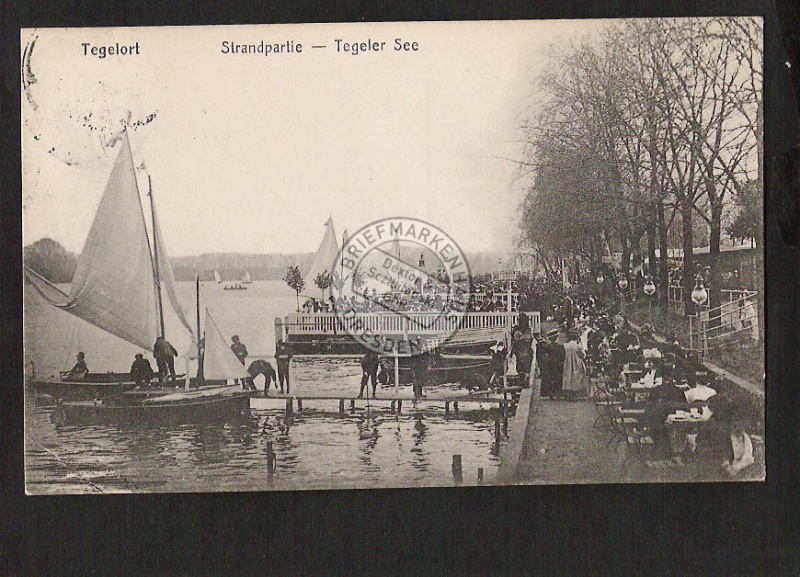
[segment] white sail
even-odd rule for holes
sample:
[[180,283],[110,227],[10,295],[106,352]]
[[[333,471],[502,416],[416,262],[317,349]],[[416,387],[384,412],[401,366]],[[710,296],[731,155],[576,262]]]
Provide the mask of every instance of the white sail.
[[27,274],[32,284],[42,296],[52,304],[102,329],[148,351],[156,339],[158,322],[153,264],[129,141],[126,136],[121,142],[121,149],[115,163],[79,260],[68,297],[59,298],[56,287],[38,275]]
[[227,341],[213,319],[208,309],[206,307],[205,332],[205,348],[203,366],[204,378],[208,380],[225,380],[233,378],[245,378],[249,376],[245,368],[239,361],[231,349]]
[[[331,274],[338,267],[338,259],[340,250],[331,217],[325,224],[326,230],[324,236],[313,261],[311,267],[305,277],[305,286],[304,293],[308,295],[314,295],[319,294],[319,290],[315,283],[316,277],[321,273],[326,271]],[[328,288],[328,295],[332,294],[332,289]]]
[[222,283],[222,279],[218,271],[214,270],[214,279],[218,284]]
[[174,274],[162,235],[159,222],[156,213],[154,216],[156,241],[158,246],[159,262],[159,278],[162,290],[162,295],[166,293],[167,298],[181,325],[192,335],[193,331],[187,320],[185,312],[177,297]]
[[251,283],[251,277],[249,271],[246,271],[241,281],[243,283]]

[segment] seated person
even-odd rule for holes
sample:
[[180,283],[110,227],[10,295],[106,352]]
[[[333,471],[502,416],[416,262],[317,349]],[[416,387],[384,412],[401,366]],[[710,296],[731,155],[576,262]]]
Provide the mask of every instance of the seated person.
[[671,448],[665,423],[667,416],[679,409],[686,409],[688,405],[682,390],[672,383],[666,382],[652,390],[645,406],[645,413],[641,419],[642,424],[647,427],[654,442],[655,450],[660,452],[664,458],[670,458]]
[[717,394],[717,391],[707,385],[700,383],[696,383],[694,386],[684,392],[686,401],[690,403],[699,401],[702,402],[706,401]]
[[135,355],[135,359],[130,370],[131,377],[135,384],[136,385],[144,385],[151,386],[151,380],[154,376],[154,372],[148,360],[144,358],[142,354],[139,353]]
[[382,359],[379,363],[378,373],[377,377],[379,382],[382,386],[386,386],[390,384],[393,379],[383,360]]
[[754,463],[752,441],[740,424],[733,402],[724,395],[718,395],[708,403],[713,416],[704,424],[694,440],[694,450],[698,466],[698,475],[703,478],[736,477],[745,469]]
[[73,381],[83,381],[89,371],[85,361],[85,356],[83,352],[79,352],[76,358],[77,362],[69,372],[65,376],[66,380]]
[[675,353],[665,353],[662,364],[662,377],[664,382],[676,383],[676,365],[677,359]]

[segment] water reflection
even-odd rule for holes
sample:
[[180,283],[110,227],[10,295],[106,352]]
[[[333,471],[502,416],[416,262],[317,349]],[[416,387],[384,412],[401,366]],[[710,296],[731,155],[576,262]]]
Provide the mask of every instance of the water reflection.
[[[74,492],[90,490],[86,478],[107,491],[185,491],[371,487],[445,486],[452,485],[451,463],[453,454],[461,454],[466,468],[483,467],[489,480],[499,463],[494,435],[494,411],[467,407],[445,419],[443,407],[423,407],[392,415],[386,407],[373,407],[339,416],[334,405],[309,408],[288,418],[282,408],[254,410],[246,420],[228,425],[186,425],[166,427],[55,427],[49,420],[50,408],[32,408],[26,433],[59,455],[58,459],[30,443],[26,450],[29,491],[36,492]],[[267,446],[271,442],[276,456],[274,479],[271,486],[267,474]]]

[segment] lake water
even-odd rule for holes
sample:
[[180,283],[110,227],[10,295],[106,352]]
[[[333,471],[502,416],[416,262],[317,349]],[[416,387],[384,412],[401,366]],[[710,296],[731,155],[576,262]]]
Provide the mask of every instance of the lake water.
[[[43,494],[53,493],[239,491],[441,486],[452,485],[452,455],[461,454],[465,484],[476,484],[478,468],[483,468],[486,482],[491,482],[499,468],[498,447],[494,438],[493,404],[462,404],[460,413],[445,415],[443,404],[422,403],[416,408],[406,401],[401,415],[390,414],[388,403],[360,403],[355,412],[338,415],[338,401],[305,401],[303,413],[286,418],[283,401],[260,401],[247,419],[235,424],[184,425],[169,427],[124,427],[120,426],[56,427],[50,422],[51,407],[39,406],[31,396],[26,397],[26,485],[28,493]],[[84,351],[91,371],[127,371],[137,348],[45,303],[29,286],[25,298],[25,363],[33,361],[37,375],[49,375],[71,367],[78,350]],[[224,291],[221,285],[205,282],[201,290],[201,304],[208,307],[224,335],[239,334],[253,357],[271,358],[274,353],[274,319],[295,308],[295,294],[281,281],[253,282],[247,291]],[[360,370],[357,359],[298,359],[292,363],[292,390],[298,397],[311,392],[349,395],[359,390]],[[194,283],[178,283],[179,298],[187,311],[194,311]],[[267,443],[271,441],[278,460],[272,484],[267,479]],[[455,384],[428,388],[430,396],[455,388]],[[167,336],[174,334],[168,323]]]

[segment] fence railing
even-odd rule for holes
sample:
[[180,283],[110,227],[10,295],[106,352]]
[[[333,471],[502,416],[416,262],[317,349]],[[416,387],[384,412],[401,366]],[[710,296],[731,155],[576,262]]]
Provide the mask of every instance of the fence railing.
[[[321,313],[290,313],[285,319],[284,325],[287,335],[330,335],[346,333],[357,326],[361,330],[366,330],[385,335],[431,335],[450,332],[460,329],[485,329],[507,327],[509,312],[474,312],[448,315],[434,312],[382,313],[366,313],[344,314],[344,319],[336,313]],[[532,333],[541,333],[540,312],[528,312]],[[510,317],[511,325],[517,324],[519,312],[511,312]]]
[[[759,323],[757,310],[753,300],[757,293],[745,290],[746,291],[728,291],[730,300],[717,307],[703,311],[699,318],[699,341],[702,345],[703,353],[707,355],[710,350],[717,349],[752,340],[759,341]],[[739,298],[733,299],[733,295],[738,292],[742,294]]]
[[[721,289],[720,291],[723,297],[722,300],[728,303],[737,301],[744,297],[749,299],[754,298],[757,294],[757,292],[746,289],[732,290],[734,289]],[[682,286],[670,285],[668,288],[668,298],[669,304],[677,309],[682,310],[683,308],[683,290]]]

